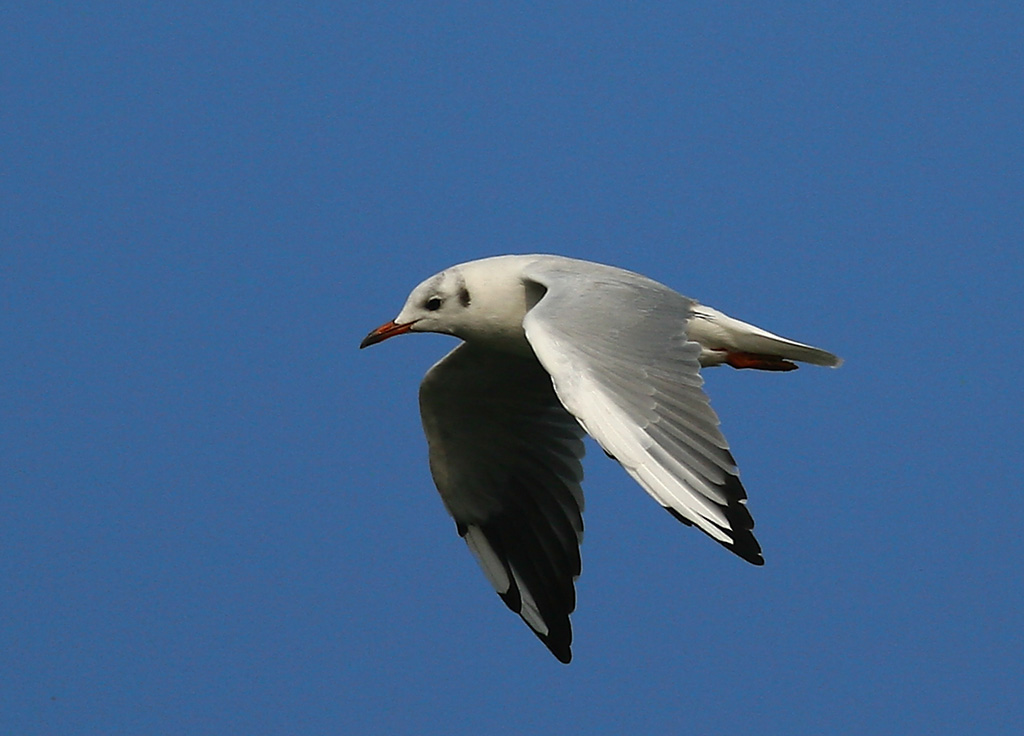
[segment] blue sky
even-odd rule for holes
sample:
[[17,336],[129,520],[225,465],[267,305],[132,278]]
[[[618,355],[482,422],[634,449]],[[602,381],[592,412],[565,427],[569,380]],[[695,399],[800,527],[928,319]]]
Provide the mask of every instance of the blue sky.
[[[1024,276],[1024,11],[1018,3],[775,3],[769,4],[212,2],[158,6],[127,3],[7,3],[0,29],[0,723],[7,734],[422,734],[505,733],[1016,734],[1024,725],[1022,643],[1021,283]],[[454,344],[442,336],[406,337],[361,353],[355,348],[367,331],[395,315],[412,285],[446,266],[488,254],[553,252],[620,265],[647,274],[732,315],[843,355],[844,367],[779,374],[713,370],[706,383],[742,471],[767,565],[754,569],[670,518],[592,444],[586,465],[587,513],[572,665],[560,666],[494,594],[459,539],[431,484],[415,399],[421,374]]]

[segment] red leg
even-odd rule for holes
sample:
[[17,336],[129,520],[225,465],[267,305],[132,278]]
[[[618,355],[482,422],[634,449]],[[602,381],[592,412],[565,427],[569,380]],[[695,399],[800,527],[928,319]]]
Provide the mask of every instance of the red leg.
[[734,368],[739,369],[747,368],[771,371],[790,371],[799,368],[796,364],[778,357],[741,352],[729,352],[725,362]]

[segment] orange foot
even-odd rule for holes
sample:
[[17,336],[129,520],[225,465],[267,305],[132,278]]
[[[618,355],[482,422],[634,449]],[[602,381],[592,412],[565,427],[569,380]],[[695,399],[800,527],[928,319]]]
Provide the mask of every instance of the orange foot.
[[799,368],[796,364],[778,357],[744,352],[729,352],[725,362],[734,368],[739,369],[749,368],[770,371],[790,371]]

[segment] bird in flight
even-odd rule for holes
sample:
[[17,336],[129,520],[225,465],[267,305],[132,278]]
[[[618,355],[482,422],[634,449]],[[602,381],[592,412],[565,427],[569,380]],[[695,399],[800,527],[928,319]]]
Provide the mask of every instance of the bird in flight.
[[642,275],[606,265],[551,255],[506,255],[469,262],[441,271],[414,288],[397,317],[367,334],[360,349],[410,331],[450,334],[463,341],[425,374],[419,396],[432,476],[448,513],[497,593],[563,664],[571,661],[571,616],[576,604],[575,581],[581,571],[583,435],[588,433],[654,499],[681,522],[696,527],[749,563],[764,564],[736,464],[703,388],[700,368],[722,365],[772,371],[796,370],[795,361],[836,368],[842,361],[825,350],[789,340],[723,314]]

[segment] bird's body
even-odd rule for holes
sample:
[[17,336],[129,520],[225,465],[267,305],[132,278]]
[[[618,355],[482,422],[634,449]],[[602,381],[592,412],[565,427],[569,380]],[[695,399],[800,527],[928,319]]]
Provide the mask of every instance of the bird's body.
[[701,530],[749,562],[763,564],[737,468],[702,386],[699,367],[726,364],[739,368],[793,370],[795,360],[836,367],[841,361],[829,352],[780,337],[706,307],[644,276],[609,266],[551,255],[498,256],[451,267],[416,286],[396,319],[369,333],[361,348],[411,330],[451,334],[465,341],[427,372],[420,391],[421,413],[430,451],[430,469],[448,511],[495,589],[563,663],[571,659],[569,615],[575,608],[574,580],[580,571],[583,434],[588,432],[643,488],[678,519]]

